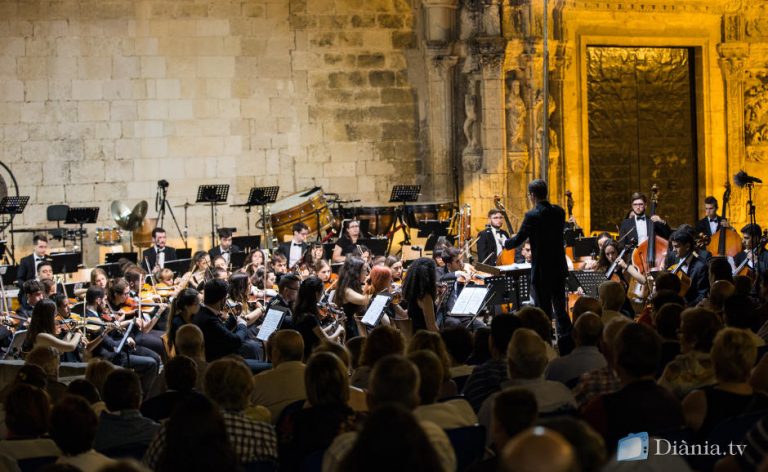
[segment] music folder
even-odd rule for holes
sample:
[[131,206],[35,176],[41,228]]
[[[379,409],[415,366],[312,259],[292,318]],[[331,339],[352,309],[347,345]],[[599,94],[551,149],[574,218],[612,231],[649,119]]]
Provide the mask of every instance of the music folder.
[[473,287],[465,287],[460,293],[450,313],[453,316],[461,317],[462,316],[475,316],[482,308],[489,289],[486,287]]
[[272,333],[278,330],[288,310],[284,307],[274,306],[269,308],[260,327],[257,335],[257,339],[262,341],[267,342]]
[[373,299],[361,320],[363,324],[369,327],[374,328],[378,325],[383,315],[384,310],[390,301],[390,295],[380,294]]

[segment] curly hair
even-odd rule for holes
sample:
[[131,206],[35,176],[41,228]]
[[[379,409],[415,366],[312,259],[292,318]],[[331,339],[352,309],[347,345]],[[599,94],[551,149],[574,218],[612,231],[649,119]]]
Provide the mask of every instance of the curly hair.
[[414,261],[408,269],[403,285],[403,295],[406,300],[413,301],[418,300],[429,294],[433,300],[436,299],[436,265],[433,259],[429,258],[419,258]]

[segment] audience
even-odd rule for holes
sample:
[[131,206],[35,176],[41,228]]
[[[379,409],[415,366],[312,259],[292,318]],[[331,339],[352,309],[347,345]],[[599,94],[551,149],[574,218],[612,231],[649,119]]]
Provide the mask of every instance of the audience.
[[620,311],[626,298],[626,291],[624,287],[621,283],[614,281],[607,281],[600,284],[598,288],[598,293],[602,306],[602,312],[601,319],[604,325],[608,323],[612,319],[616,317],[624,316]]
[[[571,308],[572,322],[575,323],[581,315],[587,312],[591,312],[602,318],[602,306],[600,300],[596,298],[587,296],[581,296],[576,300]],[[559,355],[564,356],[570,353],[575,348],[571,332],[559,337],[557,344]]]
[[573,389],[573,393],[579,407],[582,407],[591,399],[602,394],[610,393],[614,392],[620,388],[620,382],[614,370],[614,361],[615,343],[618,337],[618,333],[627,325],[632,322],[626,317],[613,318],[604,328],[600,348],[607,362],[605,367],[581,375]]
[[450,373],[451,377],[457,384],[459,391],[463,386],[463,384],[471,373],[475,367],[467,363],[473,348],[473,337],[469,330],[461,326],[444,328],[440,333],[451,361]]
[[681,320],[681,315],[685,307],[675,303],[666,303],[657,310],[655,314],[654,323],[658,332],[662,339],[662,355],[657,376],[661,377],[664,367],[676,357],[681,351],[681,345],[679,340]]
[[521,327],[530,329],[537,333],[545,343],[547,351],[547,359],[552,360],[560,356],[554,348],[552,344],[553,337],[552,324],[551,320],[542,309],[532,306],[525,306],[516,312],[515,315],[518,316],[521,322]]
[[444,385],[444,366],[435,353],[427,350],[418,350],[409,353],[407,357],[418,369],[420,378],[419,393],[420,404],[413,412],[417,419],[421,421],[430,421],[445,429],[450,429],[474,425],[477,421],[477,416],[469,403],[464,398],[454,398],[438,402],[441,390]]
[[[180,355],[185,356],[193,360],[196,366],[197,374],[197,379],[195,387],[198,391],[203,391],[203,381],[208,364],[205,359],[204,342],[203,334],[199,327],[193,324],[185,324],[176,330],[176,337],[174,347],[176,355]],[[151,398],[168,390],[165,374],[164,370],[157,378],[146,397]]]
[[53,403],[59,400],[64,394],[66,390],[66,385],[58,381],[59,374],[60,358],[60,353],[56,348],[48,346],[40,346],[33,349],[27,356],[25,360],[25,364],[39,366],[45,371],[47,379],[45,390],[50,396]]
[[574,323],[572,333],[575,347],[571,353],[565,356],[551,360],[546,370],[545,379],[560,382],[568,386],[575,384],[581,374],[605,367],[607,363],[597,346],[602,334],[603,325],[599,316],[593,313],[588,312],[581,315]]
[[278,422],[281,411],[289,404],[306,399],[306,393],[304,381],[305,375],[305,366],[303,362],[304,352],[304,344],[302,336],[295,330],[278,330],[271,335],[267,347],[273,368],[262,372],[253,377],[252,403],[266,407],[270,411],[273,423]]
[[141,414],[155,421],[160,421],[169,418],[177,405],[190,396],[201,395],[194,391],[197,381],[198,370],[195,361],[185,355],[177,355],[166,363],[163,375],[166,380],[167,388],[165,392],[143,402],[140,409]]
[[433,352],[437,357],[441,364],[441,371],[443,376],[437,399],[448,398],[458,395],[458,391],[456,383],[452,380],[450,372],[451,366],[451,359],[446,347],[439,333],[423,330],[415,333],[408,344],[406,352],[409,354],[420,350],[427,350]]
[[351,378],[351,382],[353,386],[363,389],[368,388],[369,377],[372,370],[378,360],[389,355],[402,355],[405,349],[405,341],[403,336],[400,331],[393,327],[384,325],[379,325],[368,334],[363,345],[358,367],[354,371]]
[[38,467],[47,462],[52,463],[60,456],[61,452],[54,442],[47,437],[50,425],[49,414],[51,407],[49,397],[45,391],[37,387],[23,383],[19,383],[10,390],[4,402],[5,422],[8,431],[6,439],[0,442],[0,455],[4,455],[16,461],[21,465],[25,462],[34,462]]
[[82,397],[91,405],[91,407],[98,416],[107,409],[105,402],[102,400],[98,390],[92,383],[84,379],[74,379],[69,385],[66,392],[67,394]]
[[578,469],[575,450],[560,434],[545,428],[537,426],[519,434],[507,443],[502,453],[498,470],[505,472],[537,472],[541,471],[554,472],[571,472]]
[[575,453],[579,472],[600,472],[607,459],[607,455],[603,438],[589,426],[586,422],[570,417],[559,417],[555,418],[545,419],[541,424],[546,428],[561,434],[571,445]]
[[83,472],[98,472],[102,467],[116,463],[115,461],[97,452],[93,448],[98,426],[99,420],[87,401],[80,397],[67,395],[55,405],[51,413],[51,437],[62,452],[62,456],[57,460],[57,464],[65,464],[73,466]]

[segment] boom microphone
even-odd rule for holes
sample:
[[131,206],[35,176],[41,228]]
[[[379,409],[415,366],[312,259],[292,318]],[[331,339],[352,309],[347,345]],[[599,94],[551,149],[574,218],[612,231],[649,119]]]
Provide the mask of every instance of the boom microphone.
[[741,170],[736,174],[734,176],[734,183],[739,187],[744,187],[750,184],[758,183],[763,184],[762,180],[756,177],[749,176],[745,171]]

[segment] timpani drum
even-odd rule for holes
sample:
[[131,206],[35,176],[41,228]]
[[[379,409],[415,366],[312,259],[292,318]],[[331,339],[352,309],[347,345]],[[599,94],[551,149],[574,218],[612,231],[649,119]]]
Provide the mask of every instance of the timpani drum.
[[308,226],[311,235],[317,234],[318,231],[329,230],[333,225],[334,220],[322,189],[308,190],[293,194],[275,203],[270,207],[272,228],[274,236],[280,243],[293,236],[292,226],[301,221]]
[[361,223],[361,229],[367,223],[367,231],[372,236],[377,236],[386,235],[388,229],[390,228],[395,217],[395,206],[361,206],[354,208],[356,217]]
[[456,206],[454,202],[418,202],[418,203],[406,206],[406,220],[408,224],[413,227],[419,226],[420,223],[426,220],[450,220],[456,210]]

